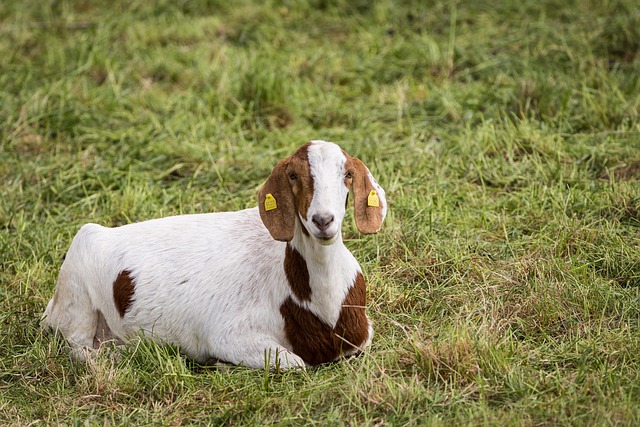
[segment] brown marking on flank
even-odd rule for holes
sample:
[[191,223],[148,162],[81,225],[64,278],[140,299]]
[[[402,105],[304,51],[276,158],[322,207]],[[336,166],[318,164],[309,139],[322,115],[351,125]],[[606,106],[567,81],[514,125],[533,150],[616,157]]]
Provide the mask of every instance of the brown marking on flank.
[[281,306],[280,310],[285,322],[285,333],[292,346],[293,352],[304,360],[307,364],[316,365],[332,361],[339,357],[343,353],[352,351],[363,344],[368,338],[369,322],[365,314],[366,292],[366,286],[362,276],[359,272],[352,287],[345,298],[337,324],[333,329],[310,311],[294,302],[292,298],[288,297]]
[[284,266],[285,274],[286,276],[293,294],[301,301],[310,301],[311,297],[310,278],[307,266],[306,261],[298,251],[289,244],[287,243],[285,253]]
[[113,296],[116,307],[121,317],[123,317],[130,306],[133,298],[135,285],[134,279],[133,279],[129,270],[122,270],[113,283]]

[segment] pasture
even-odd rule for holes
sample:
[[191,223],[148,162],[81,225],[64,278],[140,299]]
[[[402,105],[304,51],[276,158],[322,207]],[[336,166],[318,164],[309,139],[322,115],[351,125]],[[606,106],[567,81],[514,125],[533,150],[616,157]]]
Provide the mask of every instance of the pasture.
[[[114,2],[7,0],[0,2],[0,425],[638,425],[640,417],[640,9],[634,0],[458,1],[256,1],[174,0]],[[243,209],[256,205],[256,193],[276,162],[310,139],[329,139],[363,160],[386,190],[390,211],[379,235],[358,234],[350,206],[343,230],[345,241],[362,266],[368,285],[368,312],[376,330],[372,345],[361,356],[303,371],[280,373],[241,368],[221,369],[196,365],[174,349],[145,341],[86,364],[73,364],[64,350],[64,343],[41,334],[38,321],[53,291],[61,262],[75,232],[87,221],[113,226],[169,215]]]

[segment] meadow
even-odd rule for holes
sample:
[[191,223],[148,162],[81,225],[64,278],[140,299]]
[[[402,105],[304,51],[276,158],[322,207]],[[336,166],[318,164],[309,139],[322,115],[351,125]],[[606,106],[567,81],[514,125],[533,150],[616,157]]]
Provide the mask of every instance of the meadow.
[[[179,0],[94,2],[86,0],[5,0],[0,3],[0,424],[5,425],[532,425],[636,425],[640,424],[640,9],[634,0],[378,1],[354,0],[265,1]],[[364,161],[387,192],[390,210],[380,234],[365,237],[357,232],[350,207],[343,229],[346,244],[360,262],[368,283],[368,312],[376,329],[372,345],[360,356],[324,366],[283,373],[238,368],[220,369],[194,364],[174,348],[145,341],[86,364],[72,364],[61,341],[41,334],[38,320],[53,292],[59,266],[75,232],[87,221],[113,226],[169,215],[233,210],[256,206],[256,193],[276,162],[310,139],[330,139]]]

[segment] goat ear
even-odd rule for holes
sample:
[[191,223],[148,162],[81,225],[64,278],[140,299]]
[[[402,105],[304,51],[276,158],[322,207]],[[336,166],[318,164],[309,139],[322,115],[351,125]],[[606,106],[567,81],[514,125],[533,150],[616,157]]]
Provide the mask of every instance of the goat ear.
[[279,162],[273,170],[264,185],[259,191],[258,196],[259,213],[263,223],[273,238],[279,241],[290,241],[293,239],[296,215],[296,211],[294,197],[286,175],[286,169],[288,158]]
[[372,234],[378,232],[386,215],[387,205],[384,189],[378,184],[362,161],[356,158],[352,158],[354,172],[353,181],[354,205],[354,214],[357,228],[361,233],[368,234]]

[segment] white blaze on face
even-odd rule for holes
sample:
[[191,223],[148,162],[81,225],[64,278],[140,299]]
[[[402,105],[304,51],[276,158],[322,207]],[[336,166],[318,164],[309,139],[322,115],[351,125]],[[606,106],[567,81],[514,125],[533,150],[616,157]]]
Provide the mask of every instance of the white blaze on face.
[[308,149],[308,158],[311,176],[313,177],[313,196],[307,214],[307,220],[301,219],[307,230],[323,244],[331,244],[340,236],[342,223],[346,209],[346,200],[349,190],[345,184],[345,165],[347,160],[341,149],[335,144],[323,141],[312,141]]

